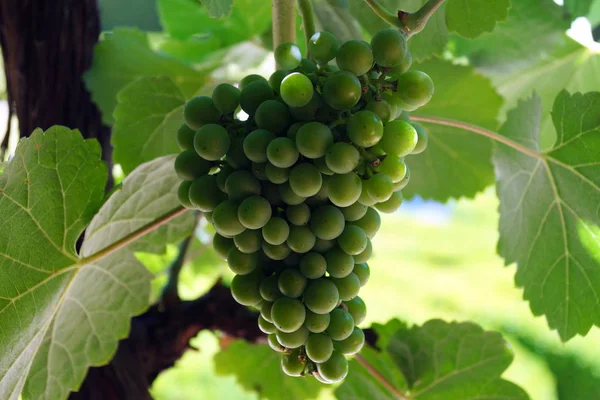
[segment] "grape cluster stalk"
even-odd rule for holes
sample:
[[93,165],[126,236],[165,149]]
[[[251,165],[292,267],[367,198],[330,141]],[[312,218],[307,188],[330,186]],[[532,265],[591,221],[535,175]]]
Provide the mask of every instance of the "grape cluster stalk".
[[[177,195],[185,207],[202,211],[215,230],[213,245],[216,252],[236,275],[231,282],[231,292],[237,302],[260,310],[258,324],[274,350],[282,353],[281,369],[290,376],[311,375],[325,384],[342,381],[349,371],[346,356],[358,353],[364,345],[365,335],[359,327],[366,317],[366,305],[357,293],[370,277],[368,261],[374,251],[371,242],[381,225],[380,213],[392,213],[400,207],[403,199],[401,192],[411,177],[404,157],[425,151],[428,135],[422,127],[409,121],[407,113],[427,103],[434,93],[433,82],[426,73],[410,70],[412,58],[402,33],[394,29],[384,29],[375,34],[370,43],[352,40],[342,44],[329,32],[315,32],[308,44],[310,58],[304,58],[296,44],[283,43],[275,51],[275,60],[281,68],[266,79],[258,75],[247,75],[236,87],[226,83],[216,86],[211,96],[198,96],[189,100],[184,107],[185,122],[177,132],[177,141],[182,151],[175,160],[175,168],[182,181]],[[249,117],[242,120],[240,109]]]

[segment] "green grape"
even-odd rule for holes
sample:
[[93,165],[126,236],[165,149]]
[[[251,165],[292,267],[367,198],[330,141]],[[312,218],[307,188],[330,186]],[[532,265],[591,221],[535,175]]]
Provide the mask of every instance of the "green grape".
[[217,123],[220,118],[220,113],[216,108],[211,98],[206,96],[196,96],[186,102],[184,109],[184,118],[186,123],[191,129],[196,130],[200,129],[205,124]]
[[328,279],[322,278],[316,280],[310,281],[304,293],[304,302],[307,308],[314,313],[319,314],[328,314],[339,304],[339,294],[337,288],[334,283]]
[[396,80],[403,74],[409,70],[412,64],[413,59],[410,51],[407,51],[405,57],[400,63],[395,66],[390,68],[385,72],[385,76],[391,80]]
[[334,340],[343,340],[350,336],[354,329],[355,324],[352,315],[348,312],[340,308],[336,308],[330,312],[330,323],[326,331],[327,334]]
[[208,173],[211,167],[211,163],[203,159],[193,150],[185,150],[177,156],[174,163],[174,167],[177,174],[182,180],[187,180],[192,181]]
[[362,184],[361,193],[358,200],[359,203],[365,206],[373,206],[378,202],[375,200],[369,195],[367,185],[365,185],[363,180]]
[[311,212],[309,207],[304,203],[301,204],[287,207],[286,212],[286,217],[289,222],[294,225],[300,226],[307,225],[310,219]]
[[319,192],[322,184],[322,177],[318,169],[312,163],[302,163],[294,166],[290,173],[289,184],[292,189],[298,196],[305,197],[309,197],[314,195]]
[[326,71],[331,73],[340,71],[340,68],[336,65],[329,64],[325,66],[325,69]]
[[311,216],[310,225],[312,231],[318,239],[329,240],[336,239],[343,231],[345,224],[343,213],[337,207],[330,205],[323,205],[314,210]]
[[290,168],[280,168],[269,163],[267,163],[265,167],[265,174],[268,180],[273,183],[277,184],[281,184],[287,182],[289,178],[290,172]]
[[239,201],[251,196],[260,194],[261,188],[260,182],[249,172],[244,170],[238,170],[229,175],[225,183],[225,188],[230,200]]
[[353,255],[355,263],[363,263],[368,261],[372,255],[373,250],[371,241],[367,237],[367,244],[364,250],[358,254],[354,255]]
[[365,336],[363,330],[357,327],[355,327],[351,335],[347,338],[343,340],[334,342],[334,349],[345,355],[353,355],[359,353],[363,347],[365,342]]
[[274,98],[274,93],[267,81],[263,79],[264,80],[257,80],[250,83],[242,89],[240,96],[240,105],[243,111],[247,113],[249,116],[253,116],[261,104],[266,101]]
[[229,135],[226,129],[219,125],[215,124],[205,124],[196,133],[194,137],[194,148],[199,155],[206,160],[213,161],[221,159],[228,151],[231,144]]
[[281,297],[274,302],[271,313],[272,320],[276,327],[281,331],[287,333],[295,332],[303,325],[306,315],[306,309],[300,300],[287,297]]
[[242,201],[238,209],[238,218],[241,224],[248,229],[260,229],[270,220],[272,212],[271,206],[265,198],[258,196],[251,196]]
[[353,271],[354,265],[354,260],[352,256],[348,254],[338,247],[335,247],[325,253],[325,257],[327,265],[327,271],[331,277],[338,278],[342,278],[347,276]]
[[[260,311],[260,315],[267,321],[272,323],[271,312],[272,307],[273,303],[269,301],[264,301],[262,304]],[[261,291],[261,295],[262,297],[262,293]],[[261,285],[262,287],[262,282]]]
[[280,168],[289,168],[295,164],[299,157],[299,153],[294,141],[286,137],[279,137],[270,142],[267,147],[267,158],[270,163]]
[[397,85],[398,89],[397,95],[398,95],[400,99],[409,105],[419,107],[428,103],[434,93],[434,84],[430,77],[426,73],[419,71],[409,71],[399,77]]
[[228,253],[231,248],[234,247],[234,240],[221,235],[219,233],[215,233],[212,241],[215,252],[222,260],[227,260]]
[[240,222],[238,218],[238,204],[230,200],[225,200],[214,209],[212,217],[212,221],[216,231],[222,235],[232,237],[241,233],[246,229]]
[[291,139],[295,142],[296,137],[298,129],[305,123],[301,122],[295,122],[289,127],[286,133],[286,136]]
[[212,94],[212,99],[215,106],[218,111],[224,114],[234,113],[239,104],[239,99],[241,93],[239,89],[230,84],[226,83],[221,83],[214,88]]
[[339,71],[326,78],[323,87],[323,97],[326,103],[334,109],[343,111],[348,110],[357,104],[360,99],[362,92],[361,84],[355,75],[346,71]]
[[346,207],[351,205],[357,201],[361,194],[362,186],[362,182],[358,175],[353,172],[350,172],[345,174],[337,174],[330,177],[328,181],[328,193],[330,201],[338,207]]
[[306,341],[305,349],[307,355],[313,362],[322,363],[328,360],[331,356],[333,352],[334,348],[333,343],[330,337],[326,334],[319,333],[315,334],[314,333],[309,335]]
[[[309,102],[304,105],[300,107],[289,107],[289,111],[294,120],[305,122],[307,122],[315,120],[317,112],[321,108],[323,104],[322,99],[318,92],[314,92]],[[288,137],[290,137],[288,133]]]
[[282,353],[286,353],[286,348],[278,342],[276,335],[276,333],[272,333],[267,336],[267,340],[270,347],[277,352]]
[[416,130],[418,137],[417,143],[415,147],[410,154],[419,154],[423,152],[427,148],[428,142],[428,136],[427,132],[424,127],[418,124],[414,123],[412,123],[413,128]]
[[263,77],[259,75],[255,74],[250,74],[245,77],[240,81],[239,86],[239,90],[242,90],[251,83],[256,82],[266,82],[268,83],[266,79]]
[[273,260],[282,260],[286,258],[290,254],[291,250],[288,245],[284,243],[279,245],[272,245],[266,242],[264,242],[262,246],[263,251],[267,257]]
[[224,165],[217,174],[215,174],[218,187],[223,193],[226,193],[226,189],[225,186],[226,180],[231,173],[235,171],[234,170],[230,165]]
[[364,183],[367,187],[367,190],[370,197],[378,202],[385,201],[390,198],[393,192],[393,181],[387,174],[379,173],[372,176]]
[[378,157],[386,155],[384,151],[382,149],[379,143],[376,145],[368,149],[368,153],[370,153],[370,154]]
[[403,201],[403,197],[401,191],[395,191],[389,199],[383,202],[378,203],[374,206],[381,212],[386,213],[392,213],[396,211],[401,205]]
[[363,300],[358,296],[349,301],[344,302],[344,304],[348,310],[348,311],[352,316],[354,320],[354,325],[358,325],[362,323],[366,317],[366,306]]
[[351,255],[355,255],[359,254],[366,249],[367,245],[368,238],[365,232],[359,227],[355,225],[346,225],[343,232],[338,238],[338,244],[341,249],[345,252]]
[[407,165],[406,168],[406,174],[403,179],[395,183],[394,184],[394,191],[398,191],[406,187],[409,182],[410,178],[410,170]]
[[345,220],[350,222],[359,220],[361,218],[366,214],[368,207],[357,202],[347,207],[340,208]]
[[359,278],[353,272],[347,276],[343,278],[331,278],[332,281],[336,286],[339,292],[340,300],[346,301],[350,300],[358,295],[361,286]]
[[386,100],[383,99],[379,100],[373,100],[369,101],[365,107],[365,110],[370,111],[374,113],[379,117],[383,124],[389,122],[392,118],[392,109],[389,103]]
[[381,218],[379,214],[376,210],[371,207],[370,206],[364,217],[356,221],[350,223],[362,228],[370,239],[374,237],[378,231],[381,225]]
[[236,138],[231,141],[231,145],[229,150],[226,156],[226,160],[227,164],[235,169],[241,169],[246,168],[250,166],[251,162],[245,154],[243,147],[243,138]]
[[[273,276],[266,277],[261,283],[259,287],[259,291],[261,296],[264,300],[269,302],[273,302],[282,296],[282,294],[279,288],[278,281],[278,275],[271,275]],[[270,321],[272,323],[272,316]]]
[[282,356],[281,365],[282,369],[286,375],[293,377],[301,377],[306,365],[306,360],[300,358],[300,354],[297,349],[290,354]]
[[300,66],[296,69],[307,73],[312,73],[317,71],[317,66],[312,60],[305,58],[304,57],[301,61]]
[[340,382],[347,376],[348,372],[348,362],[342,353],[334,350],[330,358],[326,362],[317,364],[317,370],[319,374],[326,382],[331,383],[335,383]]
[[256,129],[248,134],[243,140],[243,149],[246,156],[253,162],[263,163],[267,161],[267,148],[270,142],[276,138],[276,135],[270,131],[263,129]]
[[406,165],[403,159],[392,155],[389,155],[375,168],[378,173],[387,175],[391,178],[392,182],[399,182],[405,177],[407,169]]
[[277,332],[275,325],[265,319],[261,316],[259,314],[258,321],[258,326],[261,331],[266,334],[272,334]]
[[293,69],[299,66],[302,59],[302,55],[300,50],[298,46],[289,42],[280,44],[275,50],[274,53],[275,60],[277,64],[283,68],[288,69]]
[[315,241],[315,236],[311,230],[306,226],[297,226],[291,225],[289,236],[286,243],[290,248],[293,251],[297,253],[305,253],[309,251],[313,248]]
[[[318,168],[321,173],[321,174],[329,176],[333,175],[335,173],[327,166],[326,159],[326,155],[325,157],[321,157],[313,160],[314,165]],[[336,145],[334,143],[334,145],[330,147],[330,148]]]
[[275,245],[279,245],[285,243],[289,235],[289,226],[287,222],[282,218],[278,217],[272,217],[265,225],[262,229],[262,234],[264,239],[268,244]]
[[297,133],[295,141],[299,152],[304,156],[313,159],[323,157],[328,149],[333,143],[333,136],[331,130],[324,124],[317,122],[309,122],[301,126]]
[[413,126],[407,122],[402,120],[396,120],[388,123],[385,127],[383,137],[380,144],[382,149],[389,155],[394,155],[398,157],[402,157],[411,153],[417,145],[418,140],[418,136],[417,132]]
[[262,298],[259,291],[262,275],[257,272],[256,272],[245,275],[237,275],[232,279],[230,288],[233,298],[240,304],[247,306],[253,306],[262,301]]
[[336,57],[339,47],[338,42],[334,35],[328,32],[317,32],[310,37],[308,44],[308,51],[313,59],[318,63],[322,65],[327,64],[331,60]]
[[291,71],[282,69],[276,71],[270,76],[269,81],[268,79],[270,85],[275,92],[279,94],[280,90],[280,86],[282,81],[287,75],[291,73]]
[[194,206],[191,202],[189,195],[189,191],[192,184],[192,181],[182,181],[179,186],[178,189],[178,199],[179,201],[184,207],[189,208],[193,208]]
[[253,161],[251,170],[254,177],[261,181],[266,181],[267,179],[265,169],[266,171],[266,167],[267,163],[258,163],[254,162]]
[[290,186],[289,181],[283,184],[279,185],[278,188],[281,198],[284,203],[288,205],[297,205],[303,203],[307,198],[297,195]]
[[250,254],[256,252],[260,250],[262,246],[262,236],[260,230],[254,230],[246,229],[245,231],[237,235],[233,238],[234,243],[238,250],[244,253]]
[[217,184],[217,180],[215,175],[204,175],[193,182],[190,187],[188,192],[189,198],[194,207],[202,211],[207,212],[213,211],[225,198],[225,196],[220,190]]
[[320,254],[315,252],[309,252],[304,255],[300,260],[299,265],[300,272],[307,278],[312,279],[317,279],[321,277],[325,274],[327,267],[326,261],[324,257]]
[[356,263],[354,266],[353,273],[358,277],[360,284],[361,287],[366,285],[370,277],[370,269],[367,263],[366,262],[362,262],[360,263]]
[[356,145],[363,147],[371,147],[377,144],[382,138],[384,129],[383,124],[378,115],[370,111],[363,110],[356,113],[349,118],[347,124],[347,132],[350,139]]
[[383,67],[394,67],[402,62],[408,52],[406,38],[397,29],[389,28],[378,31],[372,38],[371,43],[374,59],[377,64]]
[[194,138],[196,131],[190,128],[184,123],[178,128],[176,136],[176,140],[181,150],[189,150],[194,149],[193,144]]
[[277,337],[278,341],[287,348],[292,349],[298,348],[304,345],[307,340],[309,335],[309,331],[302,325],[299,329],[293,332],[287,332],[277,331]]
[[341,70],[349,71],[358,76],[365,74],[371,69],[374,60],[370,45],[363,41],[355,40],[351,40],[346,42],[340,47],[336,56],[336,63]]
[[306,203],[311,207],[317,207],[329,203],[328,198],[328,190],[327,185],[328,175],[322,175],[322,184],[320,190],[314,195],[306,199]]
[[336,244],[335,240],[325,240],[318,238],[317,237],[315,244],[313,248],[314,251],[320,253],[324,253],[333,248]]
[[260,105],[256,111],[255,116],[255,122],[258,127],[278,134],[286,131],[290,123],[291,118],[288,109],[288,107],[279,101],[275,100],[267,100]]
[[281,97],[286,104],[291,107],[302,107],[309,103],[313,96],[314,91],[313,84],[307,76],[297,72],[295,72],[286,76],[282,81],[280,87],[280,93]]
[[319,371],[314,371],[313,370],[312,375],[318,382],[326,384],[333,384],[333,382],[327,380],[321,376],[318,372]]
[[360,160],[360,155],[358,150],[350,144],[345,142],[338,142],[329,147],[325,156],[325,161],[326,165],[333,173],[342,174],[348,173],[357,168]]
[[244,253],[239,250],[234,246],[229,250],[227,258],[227,262],[229,267],[231,271],[239,275],[246,275],[256,270],[258,266],[259,260],[259,255],[257,252],[249,254]]
[[282,271],[278,279],[278,283],[279,289],[283,295],[293,298],[297,298],[301,296],[307,284],[306,278],[296,269],[289,268]]
[[306,317],[304,325],[311,333],[320,333],[325,331],[329,325],[330,317],[329,313],[323,314],[318,314],[308,310],[307,311]]

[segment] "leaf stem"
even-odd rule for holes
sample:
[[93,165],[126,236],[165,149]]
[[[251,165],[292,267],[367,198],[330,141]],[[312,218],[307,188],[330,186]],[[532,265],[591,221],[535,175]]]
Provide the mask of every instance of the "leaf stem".
[[310,39],[316,31],[313,8],[311,0],[298,0],[298,7],[302,20],[303,27],[306,46],[307,52],[307,57],[311,56],[310,55],[308,49],[308,44]]
[[428,0],[419,10],[413,13],[409,13],[399,12],[398,15],[403,24],[404,30],[408,33],[409,37],[423,30],[430,18],[435,12],[444,2],[446,0]]
[[368,372],[398,400],[410,400],[409,398],[400,392],[378,371],[364,358],[360,354],[356,354],[355,357],[356,361],[360,363]]
[[364,0],[371,8],[375,13],[378,16],[383,20],[396,27],[403,28],[403,25],[398,16],[393,14],[388,11],[376,0]]
[[275,48],[282,43],[289,42],[295,43],[296,39],[296,30],[295,23],[296,19],[295,10],[295,0],[272,0],[272,19],[273,41],[273,47]]
[[544,157],[542,154],[528,148],[496,132],[474,125],[460,121],[442,118],[411,115],[410,119],[414,121],[426,122],[441,125],[453,127],[469,131],[489,138],[496,141],[504,144],[516,150],[533,157],[543,159]]

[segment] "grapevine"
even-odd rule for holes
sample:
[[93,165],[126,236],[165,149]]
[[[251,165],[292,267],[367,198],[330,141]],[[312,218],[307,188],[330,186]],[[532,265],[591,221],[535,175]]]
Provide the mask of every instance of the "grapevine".
[[182,205],[203,212],[216,231],[213,242],[216,253],[225,260],[235,275],[231,283],[231,292],[237,302],[260,310],[258,324],[274,350],[282,353],[282,370],[290,376],[311,375],[325,384],[342,381],[349,371],[346,357],[358,353],[364,345],[365,335],[359,326],[366,317],[366,305],[358,295],[360,288],[368,282],[370,273],[368,262],[373,252],[372,241],[381,224],[380,213],[392,213],[402,205],[402,191],[411,177],[404,157],[425,151],[428,136],[423,128],[409,120],[407,112],[425,105],[434,94],[433,82],[426,73],[409,70],[412,60],[404,34],[395,29],[384,29],[373,36],[371,43],[353,40],[342,44],[329,32],[318,32],[311,36],[307,47],[311,58],[303,58],[299,48],[293,43],[282,43],[275,50],[275,60],[281,68],[268,79],[254,74],[245,77],[237,87],[225,83],[217,86],[211,96],[198,96],[188,101],[184,110],[185,122],[176,134],[182,152],[175,161],[175,169],[182,181],[178,194]]

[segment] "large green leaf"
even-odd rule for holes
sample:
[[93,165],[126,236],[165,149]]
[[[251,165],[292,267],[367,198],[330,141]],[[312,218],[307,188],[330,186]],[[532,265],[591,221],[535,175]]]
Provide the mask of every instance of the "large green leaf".
[[[450,198],[472,197],[493,183],[494,179],[491,161],[492,144],[489,140],[460,129],[426,123],[422,123],[429,133],[429,145],[424,153],[406,158],[411,172],[411,180],[403,192],[409,198],[418,195],[424,198],[445,201]],[[414,69],[423,71],[429,74],[435,83],[436,91],[430,103],[413,113],[417,115],[443,117],[465,121],[492,129],[496,129],[496,119],[502,100],[492,87],[488,79],[478,74],[470,67],[455,65],[447,61],[433,59],[420,64],[415,64]]]
[[100,13],[100,18],[103,32],[119,27],[135,27],[142,30],[149,31],[160,31],[161,27],[157,13],[156,0],[130,0],[126,1],[120,0],[98,0],[98,6]]
[[190,97],[195,93],[206,83],[208,78],[205,72],[197,71],[180,61],[169,56],[157,53],[150,48],[146,34],[137,30],[121,28],[106,36],[94,49],[94,60],[91,68],[85,75],[84,79],[94,101],[100,108],[104,123],[113,124],[113,111],[117,103],[117,93],[131,82],[143,77],[163,75],[171,77],[179,86],[186,97]]
[[212,17],[219,18],[227,16],[230,12],[233,0],[199,0],[206,8],[208,12]]
[[[335,35],[340,42],[344,42],[350,40],[363,38],[361,28],[357,20],[352,15],[348,9],[348,4],[331,0],[313,0],[315,16],[320,25],[322,30],[327,31]],[[352,2],[355,3],[363,3],[361,2]]]
[[120,164],[127,174],[140,164],[164,155],[178,153],[180,150],[176,142],[176,132],[183,120],[183,107],[186,100],[184,95],[168,76],[143,78],[125,87],[118,95],[118,104],[114,112],[115,120],[111,141],[114,149],[113,158],[115,162]]
[[556,329],[564,341],[578,334],[585,335],[593,325],[600,325],[600,206],[600,93],[574,94],[562,91],[556,99],[552,115],[558,138],[555,145],[547,152],[542,152],[539,141],[542,109],[541,99],[537,96],[521,102],[516,109],[510,112],[500,132],[513,143],[512,147],[502,144],[498,145],[494,157],[497,180],[497,189],[500,200],[500,235],[498,250],[507,263],[517,262],[516,284],[524,288],[524,298],[529,301],[534,315],[545,315],[551,328]]
[[464,37],[472,39],[485,32],[491,32],[495,27],[497,22],[506,20],[508,14],[508,10],[511,4],[510,0],[449,0],[447,5],[446,14],[446,20],[448,28],[451,32],[455,32]]
[[577,17],[586,16],[590,10],[590,8],[594,0],[564,0],[564,6],[566,10],[570,13],[573,19]]

